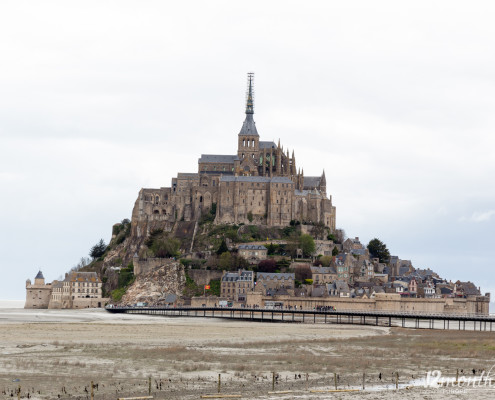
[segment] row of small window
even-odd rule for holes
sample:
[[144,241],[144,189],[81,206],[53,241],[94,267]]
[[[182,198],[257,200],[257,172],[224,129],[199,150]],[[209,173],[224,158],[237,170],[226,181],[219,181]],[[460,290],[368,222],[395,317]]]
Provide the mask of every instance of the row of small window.
[[[206,172],[209,170],[212,171],[217,171],[217,166],[214,165],[212,170],[207,167],[203,167],[203,171]],[[227,171],[227,167],[223,166],[224,167],[219,167],[218,171],[221,171],[225,172]],[[232,167],[231,166],[231,171],[234,172],[234,168]],[[214,182],[213,185],[214,186],[215,186]]]
[[96,283],[80,282],[79,283],[78,281],[77,286],[90,287],[96,287],[97,285]]
[[242,146],[245,147],[255,147],[255,140],[253,139],[243,139],[242,142]]

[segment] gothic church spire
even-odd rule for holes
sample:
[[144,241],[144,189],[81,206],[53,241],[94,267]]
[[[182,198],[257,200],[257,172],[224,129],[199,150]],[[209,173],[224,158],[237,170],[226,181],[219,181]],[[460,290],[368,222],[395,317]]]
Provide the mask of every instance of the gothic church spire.
[[254,82],[254,73],[248,73],[248,87],[246,97],[246,112],[245,110],[246,117],[240,132],[239,135],[246,136],[259,136],[253,119],[254,109],[254,88],[253,90]]
[[245,114],[254,114],[254,98],[253,89],[254,73],[248,73],[248,88],[247,93],[246,110]]

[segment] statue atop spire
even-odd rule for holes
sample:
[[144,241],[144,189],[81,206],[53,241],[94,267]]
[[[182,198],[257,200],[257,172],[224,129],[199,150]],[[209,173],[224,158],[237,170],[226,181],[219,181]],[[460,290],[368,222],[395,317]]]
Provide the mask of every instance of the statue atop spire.
[[249,74],[248,72],[248,88],[247,93],[246,110],[245,114],[254,114],[254,94],[253,90],[254,78],[254,73],[250,72]]

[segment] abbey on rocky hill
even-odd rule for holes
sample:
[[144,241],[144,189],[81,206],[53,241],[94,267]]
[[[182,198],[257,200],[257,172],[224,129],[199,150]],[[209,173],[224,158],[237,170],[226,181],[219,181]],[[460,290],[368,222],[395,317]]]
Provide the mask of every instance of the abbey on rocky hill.
[[176,221],[195,221],[203,214],[216,209],[214,222],[218,224],[240,223],[273,226],[286,226],[293,220],[314,223],[324,223],[333,233],[335,229],[336,217],[336,210],[327,194],[325,172],[320,176],[304,176],[303,169],[297,170],[294,152],[289,157],[289,151],[284,152],[283,146],[270,141],[261,141],[253,117],[254,112],[253,89],[253,73],[248,75],[248,85],[246,105],[246,116],[238,137],[237,155],[218,155],[202,154],[198,161],[198,169],[196,173],[178,173],[177,177],[172,179],[171,187],[155,189],[144,188],[140,190],[132,215],[134,235],[143,236],[147,232],[140,232],[140,226],[159,225],[170,229]]

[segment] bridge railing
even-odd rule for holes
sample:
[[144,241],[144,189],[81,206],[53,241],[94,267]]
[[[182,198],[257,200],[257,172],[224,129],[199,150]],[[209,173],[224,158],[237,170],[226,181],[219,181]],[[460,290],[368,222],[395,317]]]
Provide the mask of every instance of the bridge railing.
[[261,307],[257,308],[243,307],[194,307],[190,306],[174,307],[147,306],[141,307],[133,306],[123,307],[107,307],[107,310],[162,310],[177,311],[177,312],[190,310],[219,311],[252,311],[257,313],[262,312],[285,313],[293,313],[297,314],[310,313],[315,313],[321,315],[344,315],[367,316],[379,316],[395,318],[399,318],[403,317],[410,318],[432,318],[436,317],[444,319],[446,318],[459,319],[468,319],[475,320],[479,319],[495,321],[495,316],[483,314],[474,314],[466,313],[462,314],[450,313],[429,313],[409,311],[381,310],[363,310],[347,309],[325,310],[320,310],[312,308],[302,309],[292,309],[270,308]]

